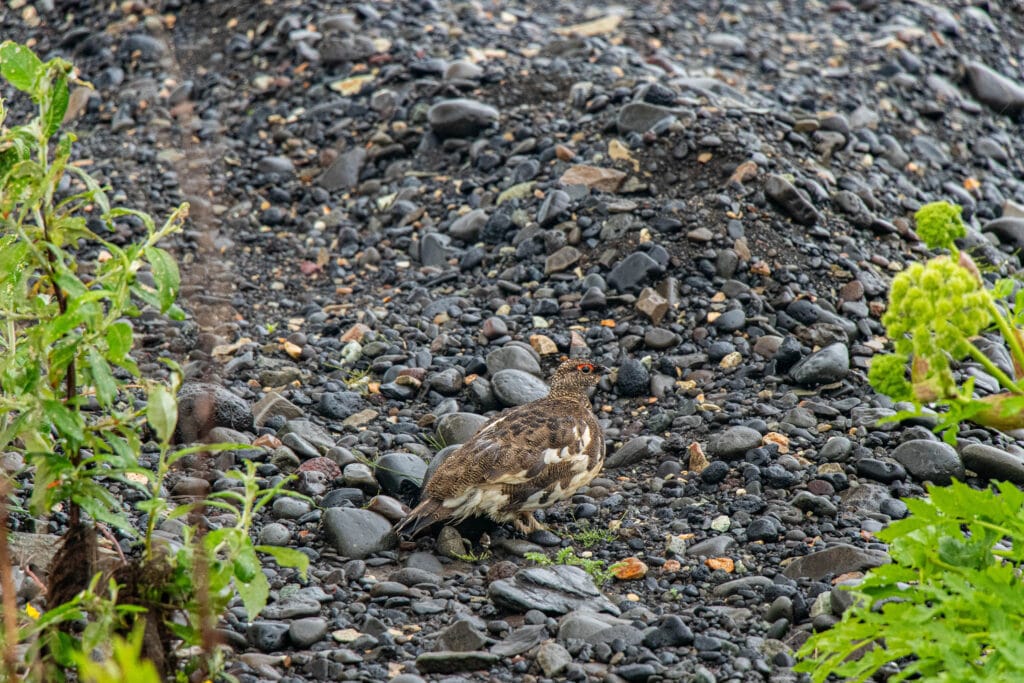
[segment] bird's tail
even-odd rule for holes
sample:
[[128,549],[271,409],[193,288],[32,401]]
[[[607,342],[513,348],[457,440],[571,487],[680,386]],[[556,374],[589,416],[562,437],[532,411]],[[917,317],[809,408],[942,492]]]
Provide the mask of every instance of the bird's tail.
[[443,508],[441,501],[428,498],[421,502],[401,521],[395,525],[394,530],[399,536],[413,538],[425,529],[449,516],[449,512]]

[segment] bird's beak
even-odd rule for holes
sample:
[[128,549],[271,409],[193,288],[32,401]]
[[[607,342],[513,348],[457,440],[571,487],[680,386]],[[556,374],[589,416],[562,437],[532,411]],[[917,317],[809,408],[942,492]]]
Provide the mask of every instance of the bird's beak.
[[594,364],[594,368],[597,374],[604,374],[608,372],[609,368],[599,364]]

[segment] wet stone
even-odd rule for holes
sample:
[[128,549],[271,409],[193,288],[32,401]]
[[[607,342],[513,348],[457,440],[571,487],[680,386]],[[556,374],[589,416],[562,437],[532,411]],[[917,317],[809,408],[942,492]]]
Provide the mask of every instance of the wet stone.
[[904,467],[918,481],[930,481],[938,485],[949,485],[954,478],[963,480],[964,474],[964,466],[956,450],[951,446],[943,442],[921,439],[911,439],[897,446],[891,453],[892,457]]
[[965,467],[981,476],[996,481],[1009,481],[1019,485],[1024,485],[1024,460],[1012,454],[997,448],[982,444],[967,444],[961,448],[961,454]]

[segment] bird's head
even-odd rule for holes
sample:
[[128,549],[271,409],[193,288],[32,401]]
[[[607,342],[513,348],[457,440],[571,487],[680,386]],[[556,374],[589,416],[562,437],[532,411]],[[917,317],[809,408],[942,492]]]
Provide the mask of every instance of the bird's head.
[[585,393],[587,389],[596,385],[607,368],[588,360],[582,359],[568,359],[561,362],[555,371],[551,381],[551,394],[576,394]]

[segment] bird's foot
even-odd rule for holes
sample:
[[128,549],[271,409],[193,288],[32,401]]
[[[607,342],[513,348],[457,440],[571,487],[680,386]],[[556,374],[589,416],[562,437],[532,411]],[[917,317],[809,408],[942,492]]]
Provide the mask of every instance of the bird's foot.
[[524,535],[528,535],[536,531],[546,531],[547,527],[536,519],[531,512],[524,512],[514,519],[514,525],[517,531]]

